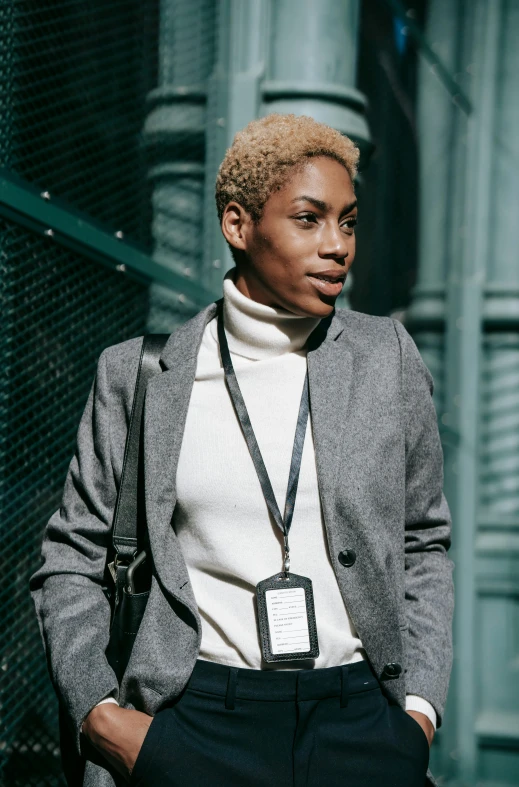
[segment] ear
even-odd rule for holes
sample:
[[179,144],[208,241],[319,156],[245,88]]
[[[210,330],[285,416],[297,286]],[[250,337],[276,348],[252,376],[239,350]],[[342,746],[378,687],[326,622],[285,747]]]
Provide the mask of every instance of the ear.
[[248,232],[251,222],[251,217],[238,202],[229,202],[225,208],[222,216],[221,225],[222,232],[225,238],[230,245],[237,250],[246,251],[247,247]]

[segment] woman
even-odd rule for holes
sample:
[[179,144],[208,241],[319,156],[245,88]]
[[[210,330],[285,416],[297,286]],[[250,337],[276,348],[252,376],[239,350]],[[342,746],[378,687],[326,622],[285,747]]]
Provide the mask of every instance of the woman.
[[31,581],[55,686],[75,730],[77,748],[87,739],[101,756],[86,762],[84,785],[112,785],[127,779],[139,785],[343,785],[424,785],[433,731],[441,722],[450,670],[452,598],[449,513],[442,491],[442,456],[431,393],[433,383],[410,336],[398,322],[333,308],[354,258],[357,205],[353,188],[358,152],[351,141],[311,118],[273,115],[253,122],[234,139],[217,175],[216,198],[221,226],[237,266],[225,275],[223,298],[204,309],[169,338],[161,357],[162,372],[148,384],[145,407],[144,448],[146,515],[154,567],[151,593],[127,669],[119,685],[106,659],[110,610],[101,587],[142,338],[105,349],[78,433],[78,447],[67,477],[62,506],[49,521],[43,543],[43,565]]

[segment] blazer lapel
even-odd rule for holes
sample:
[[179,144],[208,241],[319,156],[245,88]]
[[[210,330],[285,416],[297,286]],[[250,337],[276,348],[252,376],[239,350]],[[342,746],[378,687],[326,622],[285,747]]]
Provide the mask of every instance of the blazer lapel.
[[[364,344],[348,334],[347,313],[343,313],[340,328],[336,317],[332,322],[326,338],[316,349],[308,353],[308,362],[313,433],[318,481],[331,558],[346,605],[374,668],[381,673],[387,659],[387,643],[395,642],[392,659],[399,662],[401,655],[395,635],[398,630],[398,611],[392,594],[387,592],[387,578],[380,545],[380,533],[375,533],[371,522],[366,522],[363,478],[365,457],[361,446],[363,435],[359,426],[365,406],[364,379],[370,367]],[[355,548],[357,559],[354,569],[345,569],[338,563],[337,555],[346,548]],[[386,632],[385,638],[380,636],[381,629]],[[377,618],[377,626],[372,625]]]
[[197,618],[197,607],[191,588],[184,559],[178,546],[171,522],[176,500],[176,474],[188,407],[196,371],[197,357],[205,326],[216,314],[218,302],[213,302],[172,334],[166,343],[160,360],[164,371],[152,378],[147,389],[144,407],[144,455],[145,501],[149,538],[154,561],[160,579],[169,592],[188,606]]
[[346,409],[351,383],[352,353],[347,342],[338,341],[342,333],[344,326],[334,312],[325,336],[316,336],[316,348],[309,349],[307,356],[312,427],[318,482],[325,521],[330,522],[332,518],[333,504],[341,457],[343,421],[337,419],[337,413]]

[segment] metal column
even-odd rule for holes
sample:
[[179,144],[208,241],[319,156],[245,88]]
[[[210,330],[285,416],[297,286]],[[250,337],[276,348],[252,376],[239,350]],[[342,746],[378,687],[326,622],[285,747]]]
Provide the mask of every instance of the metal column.
[[262,84],[263,114],[274,112],[308,115],[337,129],[351,137],[364,149],[369,146],[370,136],[364,113],[366,105],[365,97],[354,87],[356,80],[357,45],[359,7],[358,0],[282,0],[271,5],[270,50],[267,78]]
[[433,770],[451,785],[516,785],[519,768],[519,645],[516,634],[519,609],[519,405],[519,267],[517,263],[519,225],[513,211],[519,203],[517,126],[519,109],[514,80],[519,66],[519,50],[513,42],[519,30],[519,7],[508,1],[432,0],[426,37],[435,44],[462,88],[470,95],[474,111],[467,116],[445,93],[424,64],[420,82],[421,194],[421,247],[419,280],[410,314],[410,326],[426,360],[440,384],[437,402],[445,451],[445,486],[453,517],[453,557],[456,567],[455,664],[444,729],[440,731],[432,759]]
[[[205,153],[207,82],[214,65],[215,0],[162,0],[160,14],[159,57],[159,87],[148,96],[150,109],[143,131],[149,162],[149,177],[152,183],[154,258],[191,279],[201,279],[203,254]],[[148,325],[149,331],[168,332],[200,309],[183,295],[154,284],[150,291],[150,311]]]
[[205,197],[206,237],[204,273],[214,289],[221,291],[223,275],[234,263],[226,243],[222,235],[217,217],[214,196],[214,187],[218,168],[237,131],[259,115],[261,98],[260,87],[265,73],[269,26],[270,0],[221,0],[218,6],[218,33],[216,63],[210,82],[210,93],[208,109],[207,161],[206,167],[207,181]]
[[517,90],[517,75],[519,68],[519,4],[506,0],[486,3],[481,0],[477,3],[474,51],[482,53],[476,61],[475,77],[479,92],[479,127],[475,151],[481,174],[473,193],[472,256],[484,255],[486,276],[482,313],[484,332],[481,357],[479,486],[475,556],[476,601],[475,606],[475,658],[477,693],[476,740],[478,745],[477,777],[485,783],[517,784],[519,771],[519,382],[519,223],[517,216],[519,201],[519,96]]
[[[434,67],[422,59],[419,65],[418,109],[420,194],[419,205],[419,264],[417,282],[407,317],[423,356],[434,377],[435,383],[435,402],[439,413],[443,408],[445,303],[447,274],[450,268],[450,229],[453,223],[456,200],[454,193],[456,189],[454,139],[456,118],[460,111],[436,76]],[[458,61],[462,35],[462,24],[458,17],[456,5],[449,0],[433,0],[430,6],[427,23],[426,38],[435,44],[435,50],[451,73],[459,72]]]

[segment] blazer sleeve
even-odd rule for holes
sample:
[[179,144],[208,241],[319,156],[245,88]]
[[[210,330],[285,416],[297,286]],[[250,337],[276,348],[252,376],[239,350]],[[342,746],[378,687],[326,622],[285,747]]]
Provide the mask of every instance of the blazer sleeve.
[[76,449],[67,472],[60,508],[52,515],[45,529],[42,546],[42,565],[30,579],[30,589],[34,601],[51,677],[56,691],[75,729],[76,743],[79,751],[80,731],[83,720],[97,702],[108,695],[118,696],[118,681],[105,656],[109,637],[110,607],[102,588],[113,515],[117,494],[117,485],[112,464],[110,431],[110,412],[113,400],[107,367],[108,348],[100,356],[94,381],[78,428]]
[[443,492],[443,456],[438,428],[436,411],[432,400],[433,380],[413,340],[402,324],[395,320],[395,327],[400,343],[401,350],[406,462],[405,495],[405,610],[408,626],[406,692],[422,697],[431,703],[437,714],[437,727],[441,726],[452,664],[452,625],[454,598],[452,575],[453,563],[446,555],[451,543],[451,519],[448,505]]

